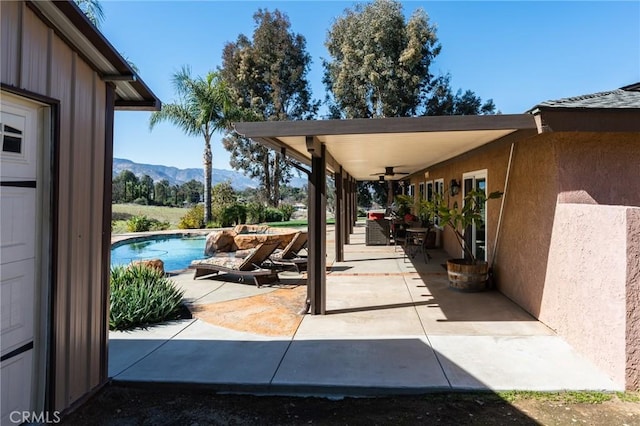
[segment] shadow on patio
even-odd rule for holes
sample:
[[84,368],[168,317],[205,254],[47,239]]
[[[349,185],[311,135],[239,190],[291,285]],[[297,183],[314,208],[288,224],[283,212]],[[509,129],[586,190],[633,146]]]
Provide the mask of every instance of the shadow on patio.
[[448,289],[446,273],[441,266],[446,257],[442,251],[430,251],[434,259],[425,264],[420,256],[410,262],[392,246],[364,246],[358,239],[364,239],[363,228],[356,226],[349,245],[345,246],[345,262],[334,264],[330,246],[327,261],[331,269],[327,276],[327,315],[297,315],[306,298],[305,276],[292,272],[282,273],[282,284],[270,287],[209,279],[193,280],[190,272],[171,277],[185,292],[196,318],[143,330],[110,333],[110,374],[116,382],[206,383],[220,390],[290,394],[372,395],[432,392],[442,390],[621,390],[621,387],[583,358],[564,341],[498,292],[462,293]]

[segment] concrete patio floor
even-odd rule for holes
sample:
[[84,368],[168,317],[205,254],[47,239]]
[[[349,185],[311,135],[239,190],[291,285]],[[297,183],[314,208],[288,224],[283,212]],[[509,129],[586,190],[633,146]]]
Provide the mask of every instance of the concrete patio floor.
[[[217,390],[258,394],[360,396],[475,390],[495,391],[510,390],[552,391],[575,390],[622,391],[624,386],[614,382],[552,331],[498,292],[464,293],[448,289],[446,271],[442,266],[447,257],[443,251],[430,251],[434,259],[426,264],[420,254],[413,259],[406,258],[401,249],[390,246],[365,246],[364,226],[358,225],[345,249],[345,262],[334,263],[332,227],[329,232],[327,265],[332,265],[327,280],[327,315],[299,316],[291,334],[271,335],[255,332],[249,320],[242,322],[243,311],[228,313],[239,327],[224,327],[199,319],[182,320],[130,332],[111,332],[109,336],[109,374],[115,382],[186,384],[205,385]],[[282,288],[293,288],[304,283],[304,276],[293,272],[282,273],[282,286],[256,288],[253,284],[208,279],[192,280],[192,272],[183,272],[172,277],[185,291],[185,298],[194,306],[223,306],[230,303],[270,303],[263,296]],[[266,314],[263,321],[272,321]]]

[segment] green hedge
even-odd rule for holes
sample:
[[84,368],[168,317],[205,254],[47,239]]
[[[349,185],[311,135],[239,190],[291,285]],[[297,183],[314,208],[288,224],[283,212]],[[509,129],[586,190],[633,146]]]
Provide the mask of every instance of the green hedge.
[[134,266],[117,266],[111,269],[109,330],[126,330],[179,318],[183,296],[183,291],[176,288],[172,282],[159,270],[139,265]]

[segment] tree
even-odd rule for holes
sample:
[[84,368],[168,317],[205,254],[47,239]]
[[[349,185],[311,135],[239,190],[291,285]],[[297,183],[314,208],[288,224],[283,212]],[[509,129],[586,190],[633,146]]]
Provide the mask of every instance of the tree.
[[95,27],[99,28],[105,17],[103,11],[102,6],[98,0],[74,0],[77,5]]
[[237,195],[231,184],[230,180],[216,184],[213,188],[212,192],[212,196],[213,202],[217,205],[226,206],[235,203],[237,200]]
[[[245,111],[245,119],[256,121],[297,120],[314,118],[320,103],[312,100],[307,75],[312,58],[306,51],[306,41],[303,36],[290,32],[290,22],[286,15],[277,10],[273,12],[260,9],[254,14],[255,28],[252,40],[241,33],[235,42],[226,44],[223,51],[223,63],[220,73],[229,85],[235,104]],[[276,207],[280,200],[280,187],[290,181],[291,175],[290,167],[281,155],[236,134],[228,134],[222,141],[224,146],[231,154],[230,165],[235,169],[243,170],[246,175],[260,180],[268,203]]]
[[331,116],[339,115],[344,118],[400,117],[414,115],[421,104],[426,90],[432,78],[429,69],[432,61],[438,54],[441,48],[437,40],[435,27],[430,25],[428,16],[423,9],[418,9],[406,23],[400,2],[392,0],[377,0],[373,3],[356,5],[354,9],[347,9],[344,16],[337,19],[329,31],[325,44],[332,59],[323,61],[325,72],[323,80],[335,103],[330,106]]
[[148,205],[154,198],[154,183],[153,179],[149,176],[145,174],[140,178],[139,183],[139,196],[145,198]]
[[180,186],[180,190],[184,197],[184,200],[191,204],[195,204],[200,202],[202,196],[204,191],[204,187],[202,183],[194,179],[192,179],[185,183]]
[[112,201],[116,203],[126,203],[131,202],[138,196],[139,188],[139,181],[133,172],[126,170],[122,170],[113,180],[112,197]]
[[202,136],[205,143],[203,159],[204,167],[204,200],[205,222],[212,220],[211,209],[212,157],[211,146],[211,138],[214,132],[228,129],[232,121],[238,117],[239,112],[232,104],[228,88],[219,73],[211,72],[204,78],[199,77],[193,78],[189,67],[185,66],[173,75],[173,84],[179,99],[176,103],[165,104],[160,111],[154,112],[150,118],[150,129],[154,128],[159,122],[168,121],[174,124],[190,136]]
[[154,184],[154,200],[156,204],[161,205],[165,205],[170,204],[171,191],[171,187],[169,182],[166,178]]
[[495,114],[495,106],[492,99],[487,100],[483,105],[481,98],[470,90],[466,90],[463,94],[460,88],[454,96],[450,85],[450,75],[446,74],[435,79],[432,88],[430,96],[427,101],[424,115],[484,115]]

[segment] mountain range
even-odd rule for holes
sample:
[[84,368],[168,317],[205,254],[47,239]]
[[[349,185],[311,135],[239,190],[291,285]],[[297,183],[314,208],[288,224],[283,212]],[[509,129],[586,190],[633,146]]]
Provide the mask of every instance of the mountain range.
[[[131,171],[135,176],[140,177],[146,174],[152,178],[155,182],[165,179],[172,185],[180,185],[193,179],[202,182],[204,181],[203,168],[194,168],[180,169],[172,166],[156,165],[136,163],[127,159],[114,158],[113,163],[113,178],[125,170]],[[240,172],[214,168],[212,174],[212,185],[227,181],[230,181],[233,188],[238,191],[250,188],[255,188],[259,186],[258,180],[249,178]],[[305,178],[294,177],[289,185],[296,187],[301,187],[307,183]]]

